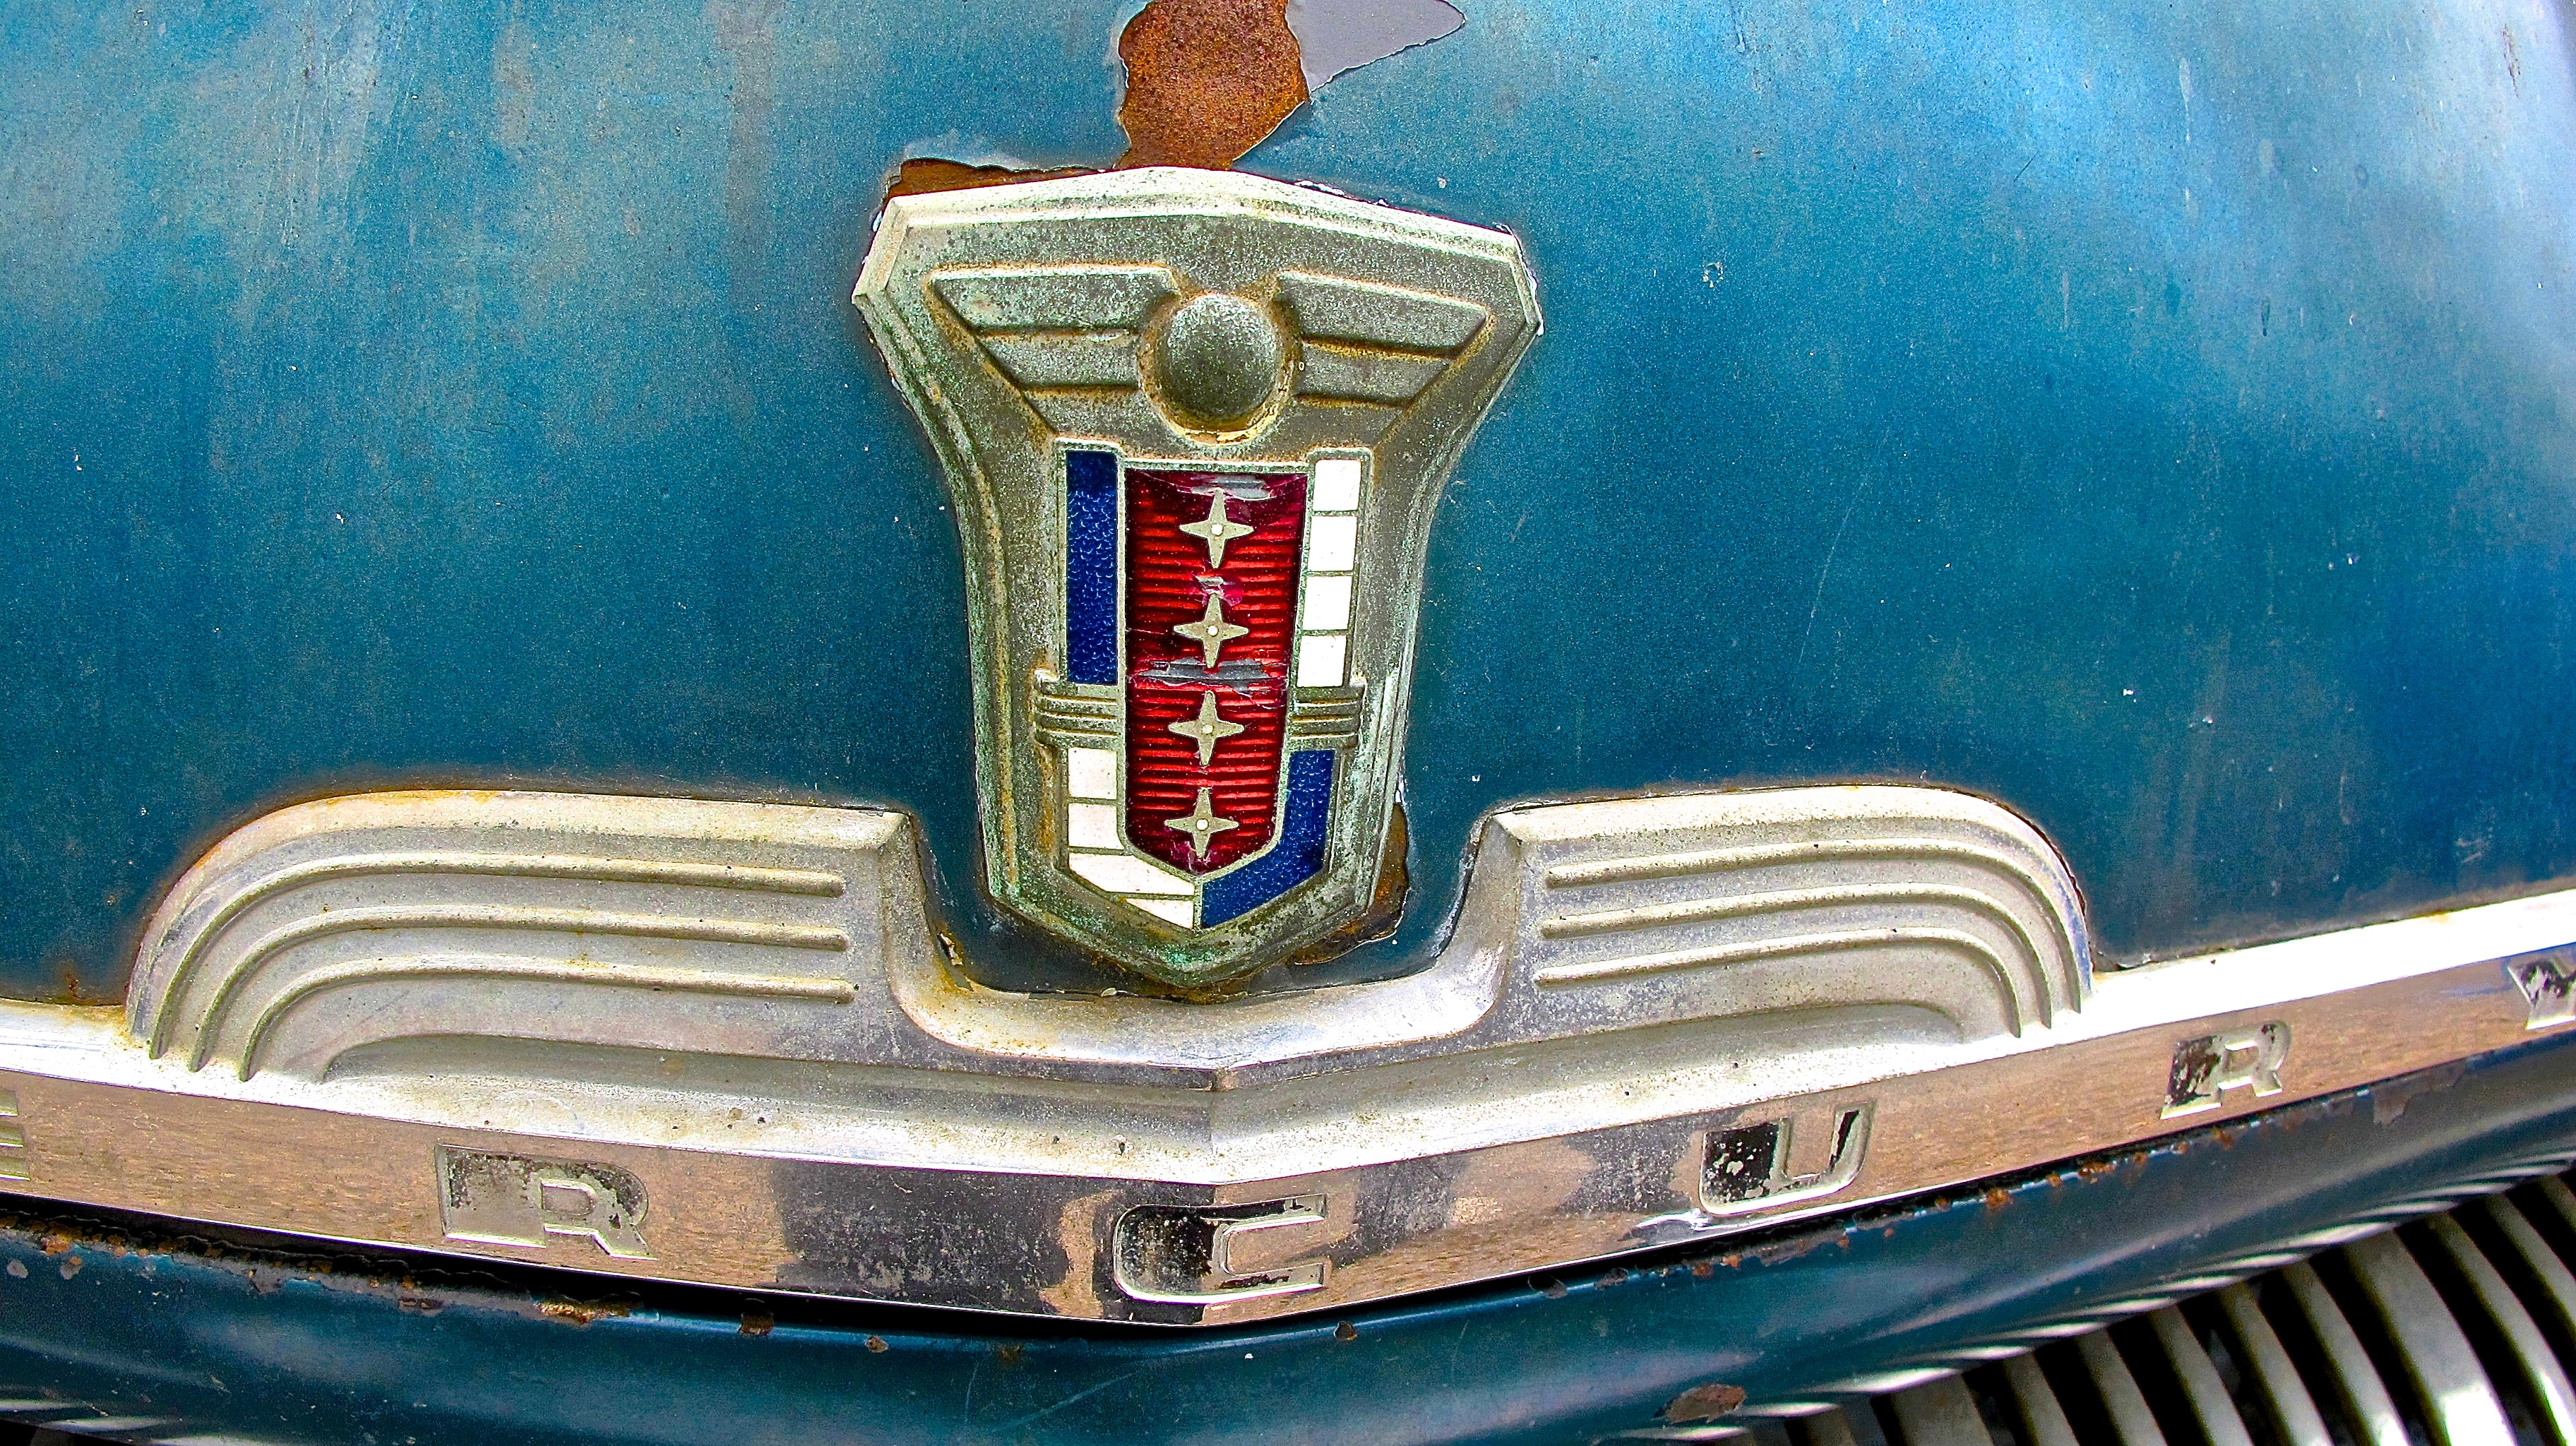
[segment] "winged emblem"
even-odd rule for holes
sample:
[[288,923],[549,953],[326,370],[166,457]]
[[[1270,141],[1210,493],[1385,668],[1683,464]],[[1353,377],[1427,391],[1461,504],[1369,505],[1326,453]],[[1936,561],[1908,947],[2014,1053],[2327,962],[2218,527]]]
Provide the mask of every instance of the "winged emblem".
[[1136,970],[1181,986],[1214,983],[1318,944],[1365,913],[1394,867],[1390,838],[1424,549],[1440,482],[1539,326],[1528,269],[1509,235],[1234,173],[1152,169],[893,200],[882,220],[854,297],[941,458],[966,547],[988,886],[1005,905]]

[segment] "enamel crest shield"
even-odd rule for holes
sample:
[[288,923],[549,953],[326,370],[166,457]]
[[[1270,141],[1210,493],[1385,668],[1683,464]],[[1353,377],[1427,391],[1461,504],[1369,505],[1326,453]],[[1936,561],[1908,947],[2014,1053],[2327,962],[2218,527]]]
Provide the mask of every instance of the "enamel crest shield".
[[1534,291],[1519,245],[1509,235],[1237,173],[1155,168],[895,199],[882,216],[854,298],[941,459],[964,541],[987,884],[1002,904],[1135,970],[1183,986],[1220,982],[1313,946],[1368,912],[1388,868],[1424,554],[1438,493],[1460,450],[1539,327]]

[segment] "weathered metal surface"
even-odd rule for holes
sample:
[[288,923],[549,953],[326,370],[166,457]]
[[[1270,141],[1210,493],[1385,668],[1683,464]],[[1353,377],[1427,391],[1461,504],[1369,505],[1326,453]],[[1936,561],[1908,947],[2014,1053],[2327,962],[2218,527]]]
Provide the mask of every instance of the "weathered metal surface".
[[987,890],[1006,907],[1164,985],[1206,990],[1357,934],[1401,863],[1391,857],[1427,532],[1456,458],[1539,329],[1532,277],[1510,236],[1252,177],[1160,166],[1074,180],[890,201],[853,297],[941,460],[965,544],[975,739]]
[[[1244,164],[1514,232],[1546,279],[1551,339],[1468,453],[1434,530],[1406,793],[1415,892],[1399,931],[1325,969],[1384,976],[1428,960],[1463,883],[1462,847],[1496,804],[1650,785],[1929,777],[2007,799],[2064,845],[2113,962],[2430,908],[2576,871],[2576,669],[2563,480],[2576,470],[2568,258],[2576,121],[2565,10],[2532,1],[2268,5],[2241,15],[2072,7],[1923,14],[1868,5],[1672,7],[1491,0],[1454,34],[1339,77]],[[898,805],[923,819],[942,921],[997,982],[1103,979],[980,897],[959,545],[930,458],[843,303],[888,169],[908,154],[1055,167],[1115,159],[1119,4],[1081,0],[1050,12],[894,3],[413,7],[321,0],[271,8],[16,6],[1,20],[0,529],[14,549],[0,587],[0,978],[17,995],[113,998],[153,896],[208,842],[285,799],[407,782],[558,785]]]
[[468,1253],[653,1279],[1044,1315],[1199,1326],[1318,1311],[1741,1232],[2170,1134],[2182,1116],[2224,1117],[2453,1061],[2569,1024],[2548,987],[2576,952],[2576,893],[2563,892],[2092,978],[2075,887],[2045,839],[1993,804],[1938,790],[1877,786],[1597,801],[1509,811],[1490,822],[1454,943],[1431,968],[1405,978],[1219,1002],[1000,993],[956,977],[929,933],[908,824],[893,813],[551,794],[394,794],[283,809],[214,849],[154,919],[125,1033],[95,1010],[0,1005],[1,1172],[25,1195],[330,1238]]
[[340,1446],[355,1440],[705,1443],[968,1441],[1090,1443],[1470,1440],[1547,1446],[1665,1424],[1659,1412],[1694,1389],[1724,1383],[1759,1403],[1796,1402],[1823,1384],[1882,1390],[1905,1372],[1954,1370],[1961,1343],[2010,1338],[2150,1297],[2157,1288],[2455,1188],[2493,1188],[2533,1162],[2576,1154],[2576,1111],[2564,1090],[2572,1044],[2559,1037],[2452,1069],[2327,1098],[1885,1213],[1799,1226],[1716,1252],[1670,1253],[1584,1276],[1535,1276],[1441,1299],[1186,1338],[999,1331],[954,1315],[706,1293],[566,1293],[563,1276],[452,1277],[431,1260],[262,1253],[228,1240],[220,1254],[132,1221],[83,1226],[25,1215],[0,1228],[0,1376],[13,1410],[158,1419],[162,1434]]

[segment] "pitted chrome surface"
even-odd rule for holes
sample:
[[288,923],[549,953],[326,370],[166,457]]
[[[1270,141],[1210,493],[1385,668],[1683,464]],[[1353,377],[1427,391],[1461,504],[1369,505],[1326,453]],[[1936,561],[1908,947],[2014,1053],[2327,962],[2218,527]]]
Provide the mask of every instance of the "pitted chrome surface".
[[2441,1063],[2569,1024],[2563,981],[2576,974],[2576,893],[2560,893],[2091,978],[2077,892],[2047,841],[2003,808],[1942,789],[1870,786],[1623,799],[1509,810],[1487,821],[1455,937],[1432,967],[1410,978],[1200,1006],[1125,996],[1004,995],[950,971],[932,940],[909,823],[889,812],[523,793],[374,795],[303,805],[255,822],[208,853],[150,925],[127,1029],[104,1011],[0,1005],[0,1110],[13,1111],[0,1169],[22,1193],[253,1227],[704,1283],[1017,1312],[1186,1324],[1318,1309],[1704,1238],[2087,1153]]

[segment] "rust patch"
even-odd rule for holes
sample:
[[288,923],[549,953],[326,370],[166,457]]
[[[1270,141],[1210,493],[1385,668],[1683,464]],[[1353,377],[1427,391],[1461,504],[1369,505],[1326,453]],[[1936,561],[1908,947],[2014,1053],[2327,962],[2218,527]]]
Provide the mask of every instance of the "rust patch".
[[403,1313],[421,1315],[436,1315],[445,1309],[445,1302],[432,1297],[413,1295],[397,1296],[397,1309]]
[[916,158],[903,161],[891,176],[883,200],[890,200],[896,197],[1083,176],[1097,173],[1094,168],[1020,169],[991,165],[976,165],[940,158]]
[[1986,1208],[1991,1211],[2000,1211],[2010,1204],[2009,1192],[2001,1187],[1987,1189],[1983,1197]]
[[540,1301],[537,1308],[541,1317],[585,1327],[603,1318],[625,1317],[631,1313],[631,1307],[623,1303],[607,1302],[584,1302],[561,1298]]
[[1662,1411],[1663,1419],[1676,1424],[1719,1420],[1742,1405],[1748,1396],[1743,1388],[1728,1384],[1710,1383],[1689,1388],[1673,1399]]
[[1759,1245],[1746,1253],[1747,1257],[1765,1266],[1774,1266],[1794,1261],[1823,1247],[1831,1237],[1822,1233],[1809,1233]]
[[121,1004],[121,997],[102,993],[94,994],[85,991],[76,966],[72,962],[64,961],[57,966],[60,987],[42,1001],[51,1004],[93,1008]]
[[872,1353],[883,1353],[889,1350],[889,1345],[881,1336],[870,1334],[864,1341],[865,1349]]
[[1345,1342],[1357,1340],[1359,1333],[1354,1323],[1345,1321],[1337,1325],[1334,1333],[1336,1339]]
[[1127,73],[1127,88],[1117,116],[1131,143],[1119,167],[1164,165],[1224,170],[1265,138],[1309,97],[1298,43],[1285,18],[1286,0],[1151,0],[1123,29],[1117,50]]
[[[1115,167],[1172,166],[1227,170],[1311,98],[1312,90],[1333,77],[1451,33],[1465,23],[1464,14],[1446,0],[1149,0],[1121,31],[1118,48],[1127,83],[1116,115],[1130,142]],[[1097,168],[1022,169],[929,157],[903,161],[889,177],[884,198],[1097,174]],[[1397,898],[1404,884],[1400,858],[1390,869]]]
[[80,1272],[85,1263],[83,1257],[76,1253],[67,1253],[60,1262],[58,1268],[61,1279],[70,1280]]
[[1714,1277],[1715,1263],[1711,1260],[1702,1258],[1690,1261],[1688,1267],[1690,1272],[1695,1278],[1708,1279]]
[[740,1317],[739,1334],[752,1337],[764,1337],[772,1333],[776,1323],[774,1313],[762,1308],[751,1307],[745,1309]]

